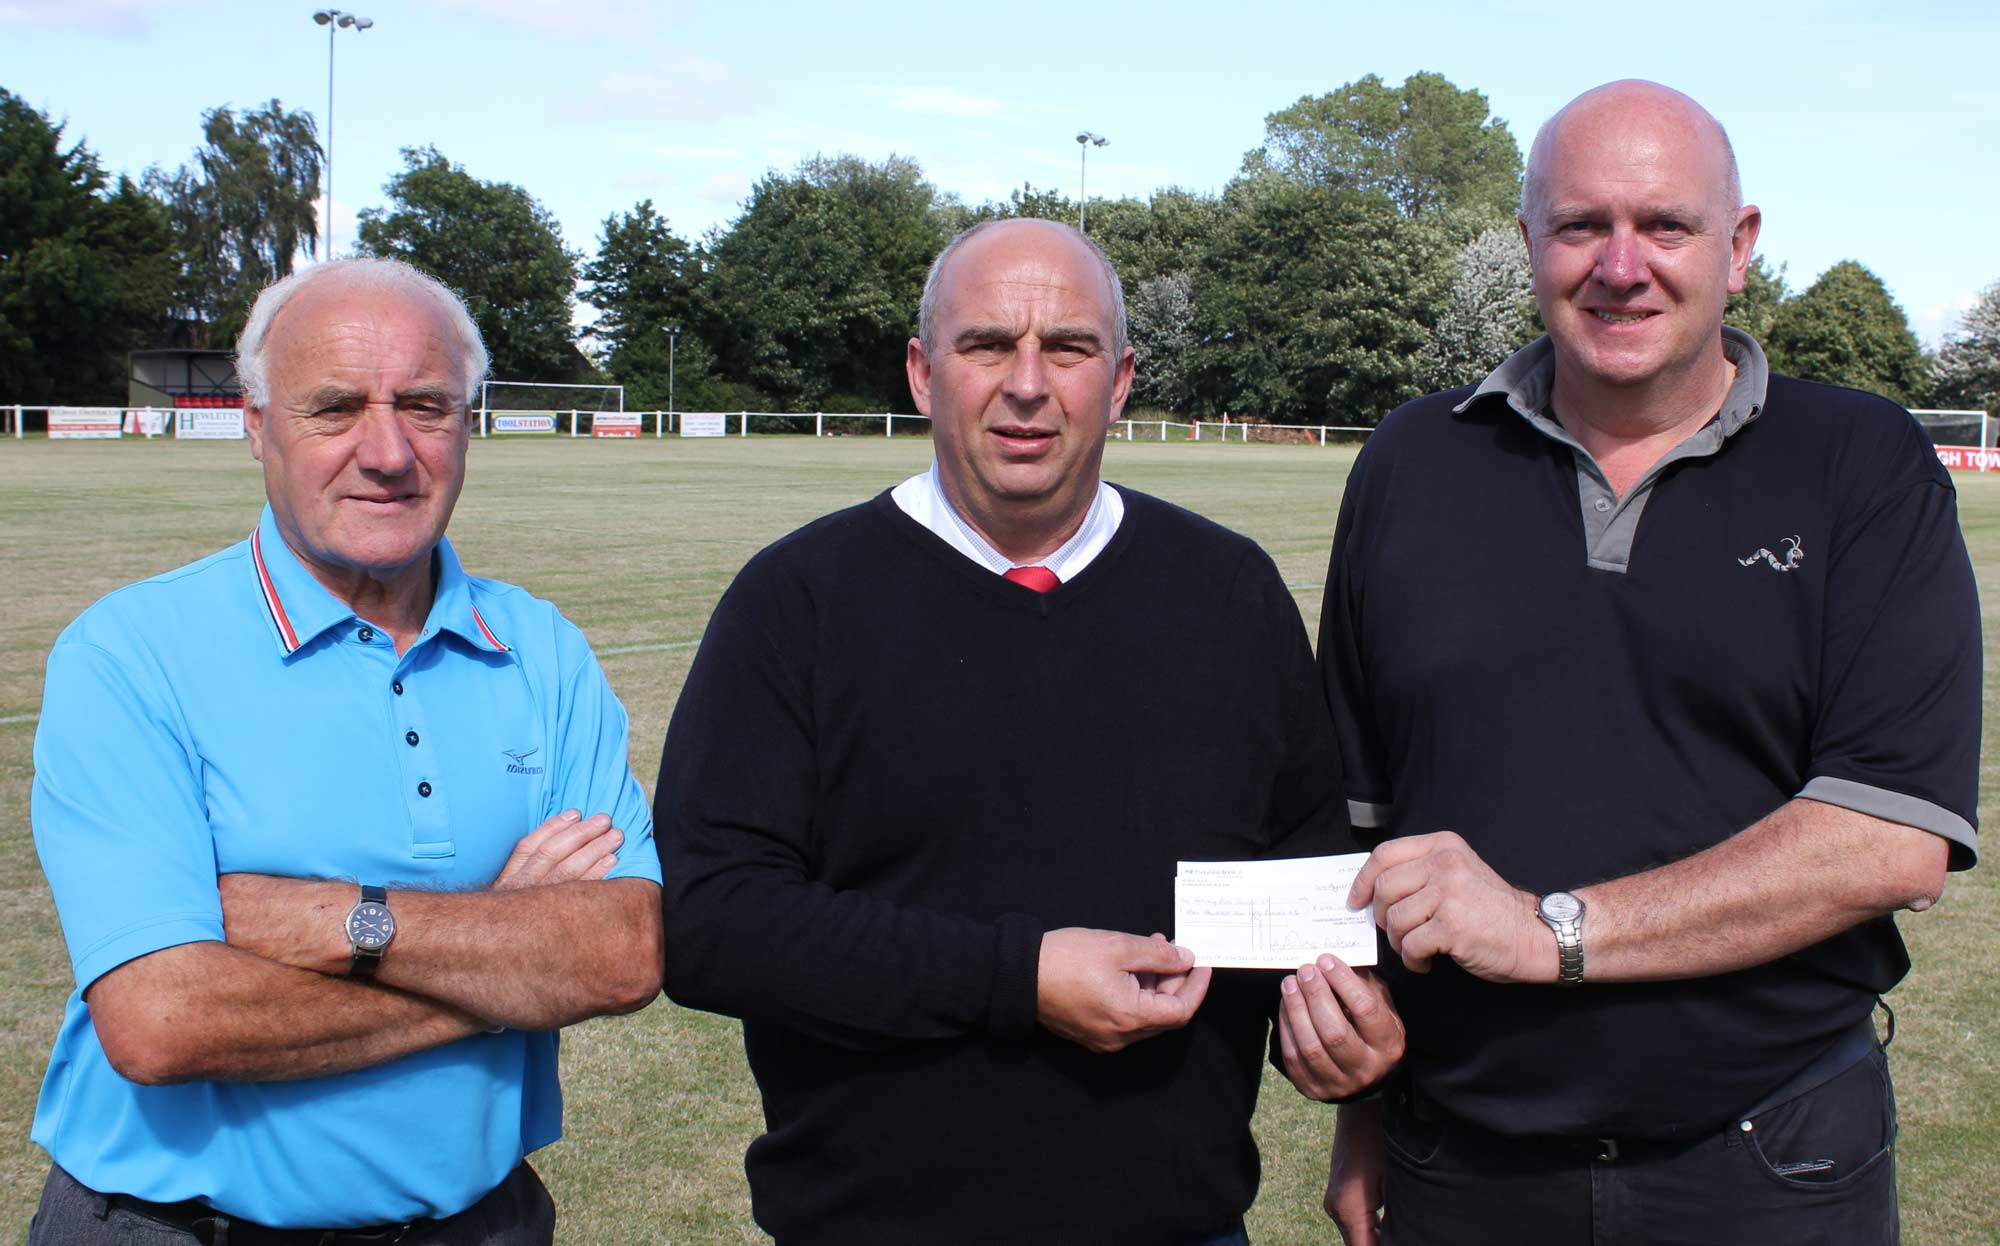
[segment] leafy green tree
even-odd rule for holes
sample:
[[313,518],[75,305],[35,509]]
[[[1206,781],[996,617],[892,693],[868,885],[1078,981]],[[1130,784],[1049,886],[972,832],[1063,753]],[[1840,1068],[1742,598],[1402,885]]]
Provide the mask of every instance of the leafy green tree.
[[1945,339],[1934,362],[1932,401],[1941,407],[1982,410],[2000,416],[2000,280],[1988,286]]
[[[580,296],[601,313],[589,331],[602,345],[601,365],[613,380],[625,386],[628,407],[665,408],[669,402],[686,409],[686,402],[709,382],[715,355],[692,329],[695,322],[695,284],[702,272],[695,250],[674,232],[648,198],[629,212],[607,217],[596,254],[582,269],[586,284]],[[666,329],[681,330],[676,345],[670,352]]]
[[1810,380],[1868,390],[1909,406],[1917,402],[1928,383],[1928,366],[1902,309],[1894,302],[1880,279],[1863,265],[1851,260],[1834,264],[1803,292],[1778,306],[1765,347],[1774,369]]
[[1374,423],[1393,406],[1423,392],[1414,368],[1436,307],[1452,277],[1456,240],[1437,223],[1405,219],[1382,195],[1321,189],[1282,178],[1240,179],[1228,191],[1224,223],[1192,275],[1196,323],[1202,342],[1197,352],[1196,412],[1205,418],[1226,410],[1278,423]]
[[743,213],[727,231],[712,235],[703,248],[706,271],[700,285],[699,334],[717,352],[723,377],[753,386],[787,409],[812,410],[841,396],[877,411],[907,405],[903,344],[915,333],[922,286],[929,264],[947,237],[952,208],[911,159],[892,156],[876,164],[852,156],[809,158],[791,176],[773,172],[758,182]]
[[1417,217],[1450,205],[1474,208],[1496,222],[1513,214],[1520,192],[1523,157],[1504,120],[1490,117],[1487,97],[1475,90],[1461,90],[1440,74],[1418,72],[1394,88],[1371,74],[1325,95],[1303,97],[1291,107],[1266,116],[1266,141],[1244,158],[1245,176],[1273,173],[1308,186],[1382,194],[1405,216]]
[[359,250],[364,254],[401,259],[439,279],[462,296],[485,338],[496,373],[548,381],[582,380],[589,375],[588,365],[573,345],[570,312],[579,258],[565,246],[556,219],[525,190],[512,184],[482,181],[429,146],[403,150],[404,168],[384,186],[393,207],[368,209],[360,213]]
[[1197,256],[1212,240],[1223,216],[1220,197],[1173,187],[1154,192],[1149,200],[1123,199],[1092,204],[1088,221],[1090,235],[1110,256],[1129,294],[1145,281],[1187,271]]
[[1517,228],[1497,227],[1483,231],[1463,246],[1457,256],[1456,273],[1440,307],[1435,324],[1417,359],[1417,381],[1425,390],[1440,390],[1476,382],[1533,337],[1529,256]]
[[255,298],[265,286],[292,273],[299,251],[315,255],[322,158],[312,117],[304,111],[288,111],[275,99],[240,115],[226,106],[203,113],[203,144],[195,151],[193,163],[168,174],[156,169],[147,172],[147,188],[165,203],[178,241],[181,269],[180,299],[200,345],[232,345]]
[[1724,323],[1744,330],[1763,345],[1768,340],[1779,308],[1788,296],[1785,278],[1786,266],[1780,265],[1774,272],[1763,255],[1757,255],[1746,272],[1745,290],[1728,298]]
[[111,186],[95,155],[80,142],[65,148],[60,125],[0,87],[0,397],[11,402],[121,404],[125,398],[126,352],[154,344],[165,328],[175,282],[171,235],[163,209],[126,177]]

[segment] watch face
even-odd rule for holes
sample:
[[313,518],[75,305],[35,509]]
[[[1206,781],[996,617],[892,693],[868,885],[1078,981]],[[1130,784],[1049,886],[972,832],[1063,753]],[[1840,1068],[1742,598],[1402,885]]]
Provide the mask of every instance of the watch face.
[[361,950],[379,950],[387,946],[393,937],[395,930],[394,919],[386,905],[371,901],[358,903],[350,912],[347,921],[348,936],[354,947]]
[[1546,919],[1558,922],[1566,922],[1574,920],[1581,914],[1582,904],[1573,895],[1563,892],[1556,892],[1543,897],[1540,903],[1541,912]]

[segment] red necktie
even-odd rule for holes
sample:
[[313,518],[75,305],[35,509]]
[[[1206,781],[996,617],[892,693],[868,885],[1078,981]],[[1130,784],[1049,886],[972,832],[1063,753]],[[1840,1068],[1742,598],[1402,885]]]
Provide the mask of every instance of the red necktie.
[[1013,567],[1002,574],[1004,578],[1039,593],[1046,593],[1057,587],[1061,582],[1058,577],[1044,566]]

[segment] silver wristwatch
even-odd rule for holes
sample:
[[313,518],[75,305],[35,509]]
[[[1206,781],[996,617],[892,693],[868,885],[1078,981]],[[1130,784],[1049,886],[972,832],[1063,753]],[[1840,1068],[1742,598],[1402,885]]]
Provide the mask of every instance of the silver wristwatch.
[[1558,891],[1542,896],[1537,907],[1537,915],[1554,931],[1559,951],[1559,984],[1567,986],[1580,985],[1584,979],[1584,962],[1582,938],[1582,925],[1586,907],[1580,898],[1567,892]]

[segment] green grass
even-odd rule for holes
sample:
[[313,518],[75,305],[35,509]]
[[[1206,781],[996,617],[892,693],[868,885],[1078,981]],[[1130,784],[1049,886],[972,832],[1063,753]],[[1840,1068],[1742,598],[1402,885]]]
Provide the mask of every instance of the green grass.
[[[631,716],[633,768],[650,788],[667,718],[711,609],[737,568],[762,545],[818,514],[867,497],[925,465],[927,441],[850,438],[821,440],[477,443],[452,536],[472,571],[514,581],[556,601],[588,633]],[[61,936],[27,833],[31,748],[44,657],[57,630],[101,593],[241,539],[261,502],[261,476],[242,443],[65,443],[0,441],[0,565],[10,600],[0,619],[0,957],[11,970],[0,978],[0,1239],[21,1239],[48,1161],[27,1139],[34,1101],[70,978]],[[754,1242],[740,1155],[761,1124],[734,1023],[660,1003],[635,1016],[576,1027],[563,1046],[569,1137],[536,1157],[561,1206],[564,1242]],[[1903,1111],[1901,1171],[1906,1238],[1914,1245],[2000,1243],[2000,1215],[1991,1193],[2000,1165],[2000,980],[1989,967],[2000,942],[2000,888],[1990,868],[1954,877],[1939,909],[1902,922],[1917,966],[1893,998],[1901,1024],[1893,1055]],[[1107,476],[1191,507],[1256,538],[1274,555],[1311,628],[1349,450],[1283,446],[1112,444]],[[1338,1240],[1317,1207],[1333,1117],[1270,1074],[1256,1126],[1266,1157],[1266,1184],[1250,1223],[1259,1246]],[[1989,665],[2000,599],[2000,479],[1960,477],[1963,524],[1985,587]],[[1981,804],[1991,807],[2000,770],[1982,770]],[[2000,685],[1988,671],[1989,722]]]

